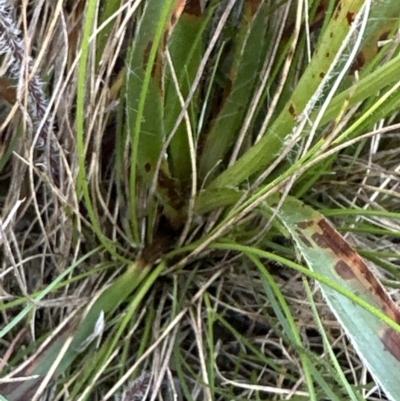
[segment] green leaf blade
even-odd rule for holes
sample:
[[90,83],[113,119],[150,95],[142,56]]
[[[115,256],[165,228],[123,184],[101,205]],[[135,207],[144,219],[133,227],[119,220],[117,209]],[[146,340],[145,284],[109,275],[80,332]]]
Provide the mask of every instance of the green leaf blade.
[[328,286],[321,284],[321,290],[332,311],[341,324],[357,352],[371,373],[390,399],[395,400],[400,391],[400,384],[398,380],[398,373],[400,369],[400,332],[386,324],[375,312],[377,308],[399,324],[400,320],[400,311],[379,282],[368,268],[366,264],[338,233],[334,229],[321,214],[293,198],[287,198],[278,212],[280,218],[290,233],[303,257],[311,270],[324,275],[328,279],[352,292],[355,298],[361,298],[372,306],[371,311],[363,308],[347,297],[337,292]]

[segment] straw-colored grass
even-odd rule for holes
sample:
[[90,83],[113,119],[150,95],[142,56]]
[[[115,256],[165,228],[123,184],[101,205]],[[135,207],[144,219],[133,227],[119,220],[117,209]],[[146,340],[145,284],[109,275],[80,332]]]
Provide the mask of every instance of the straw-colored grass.
[[275,0],[148,0],[0,1],[0,50],[2,63],[0,85],[0,400],[123,400],[385,400],[384,389],[379,389],[346,334],[319,292],[318,275],[309,270],[272,206],[277,196],[298,198],[329,218],[384,284],[395,302],[399,299],[399,115],[399,0],[331,0],[297,1]]

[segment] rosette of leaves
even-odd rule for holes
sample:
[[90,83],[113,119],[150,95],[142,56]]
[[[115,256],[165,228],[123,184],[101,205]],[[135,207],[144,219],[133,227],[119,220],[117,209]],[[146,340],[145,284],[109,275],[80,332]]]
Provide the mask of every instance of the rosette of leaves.
[[[0,394],[9,401],[38,399],[50,390],[60,399],[109,399],[118,395],[134,398],[136,386],[151,399],[167,394],[173,399],[308,399],[371,399],[381,389],[393,401],[399,393],[395,372],[399,369],[399,310],[368,264],[374,264],[383,279],[397,286],[396,251],[398,234],[397,167],[394,161],[398,144],[399,71],[398,36],[400,4],[393,0],[322,0],[303,2],[248,0],[207,1],[149,0],[139,2],[86,0],[28,10],[28,22],[43,12],[53,45],[66,33],[65,62],[65,85],[56,99],[69,92],[70,107],[60,104],[74,146],[64,158],[68,196],[52,187],[71,227],[69,265],[61,265],[53,256],[53,273],[34,288],[7,284],[1,306],[6,323],[0,334],[9,349],[3,369],[6,376],[0,384]],[[342,232],[355,235],[351,240],[344,239],[323,216],[332,217]],[[323,299],[310,286],[310,278],[320,285]],[[49,86],[59,72],[49,69]],[[48,325],[37,321],[43,308]],[[16,335],[22,328],[30,328],[30,335]],[[59,31],[49,29],[56,20]]]

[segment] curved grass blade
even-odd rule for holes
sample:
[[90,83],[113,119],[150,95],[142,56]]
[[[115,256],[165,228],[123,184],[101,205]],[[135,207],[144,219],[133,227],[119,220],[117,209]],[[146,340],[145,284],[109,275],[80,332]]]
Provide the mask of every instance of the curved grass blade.
[[[277,211],[279,217],[295,241],[298,248],[311,270],[323,275],[333,282],[350,291],[374,307],[380,310],[397,323],[400,324],[400,311],[383,287],[362,259],[320,213],[305,205],[296,199],[289,197],[284,202],[281,209]],[[398,379],[398,373],[400,369],[400,332],[389,326],[374,314],[358,305],[348,298],[338,293],[325,285],[321,284],[321,289],[327,302],[348,336],[356,350],[376,381],[382,388],[391,400],[396,400],[400,391],[400,383]]]

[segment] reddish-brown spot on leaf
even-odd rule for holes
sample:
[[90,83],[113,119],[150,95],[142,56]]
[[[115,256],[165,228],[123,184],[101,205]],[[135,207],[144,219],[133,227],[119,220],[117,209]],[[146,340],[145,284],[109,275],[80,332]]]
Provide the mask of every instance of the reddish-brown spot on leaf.
[[359,71],[365,64],[365,59],[364,52],[362,51],[358,53],[355,60],[352,65],[350,71],[351,74],[354,74],[355,71]]
[[386,31],[382,33],[379,37],[379,41],[384,41],[388,39],[390,32],[391,31]]
[[185,7],[186,0],[177,0],[177,4],[176,2],[175,8],[171,17],[170,24],[172,28],[176,23],[183,11]]
[[151,50],[153,43],[154,42],[150,41],[149,42],[147,45],[143,54],[143,68],[146,69],[147,64],[149,60]]
[[334,15],[333,18],[335,21],[339,16],[341,12],[342,8],[342,6],[341,1],[339,1]]
[[312,226],[313,226],[314,222],[312,221],[302,221],[304,222],[300,222],[297,224],[300,229],[304,230]]
[[[151,74],[153,78],[162,76],[161,75],[161,74],[163,67],[163,60],[159,52],[158,53],[155,58],[154,65],[153,63]],[[144,51],[143,56],[143,69],[145,70],[149,61],[151,50],[153,45],[153,41],[150,40],[147,45]],[[161,87],[161,81],[159,78],[159,83]]]
[[313,233],[312,237],[316,243],[320,246],[324,248],[329,248],[333,251],[336,256],[340,258],[345,257],[351,259],[354,255],[358,256],[350,246],[330,224],[325,219],[321,219],[317,224],[321,229],[323,233]]
[[399,362],[400,360],[400,333],[392,328],[390,327],[385,330],[381,339],[386,351],[390,352]]
[[395,321],[400,323],[400,310],[387,293],[381,284],[376,278],[362,259],[350,246],[344,239],[324,218],[317,222],[317,226],[320,228],[321,232],[312,233],[311,237],[319,247],[326,249],[330,249],[340,261],[337,262],[335,269],[340,276],[346,279],[352,279],[351,274],[347,269],[351,269],[353,273],[353,278],[358,280],[367,291],[375,295],[375,300],[379,303],[381,310],[389,316]]
[[349,25],[351,25],[353,22],[355,18],[355,13],[349,12],[346,14],[346,18]]
[[249,0],[246,2],[246,6],[251,8],[250,9],[251,15],[255,15],[258,10],[261,3],[261,0]]
[[290,104],[289,108],[289,112],[293,118],[296,118],[297,116],[295,109],[293,105],[294,104]]
[[363,276],[368,282],[372,283],[372,282],[377,279],[375,277],[369,268],[364,269],[363,267],[361,270],[362,277]]
[[325,14],[327,10],[328,6],[328,2],[327,0],[323,0],[318,5],[316,9],[316,13],[317,15],[321,14]]
[[296,232],[301,240],[307,247],[312,248],[312,244],[308,239],[303,233],[301,230],[296,230]]
[[201,14],[201,7],[200,0],[187,0],[186,3],[184,10],[184,13],[187,14],[191,15],[200,16]]
[[182,209],[185,204],[185,199],[182,195],[180,191],[179,184],[174,179],[169,176],[162,170],[159,171],[158,181],[159,185],[167,195],[169,199],[170,206],[171,206],[176,210]]
[[350,280],[355,278],[355,274],[350,266],[342,260],[341,260],[337,262],[335,266],[335,270],[338,275],[345,280]]
[[387,315],[392,317],[392,319],[397,321],[397,323],[400,323],[400,321],[396,320],[397,319],[399,318],[396,316],[393,317],[393,315],[391,311],[392,306],[389,304],[387,304],[385,303],[382,308],[383,312]]
[[319,76],[322,80],[325,76],[325,73],[324,72],[320,72]]

